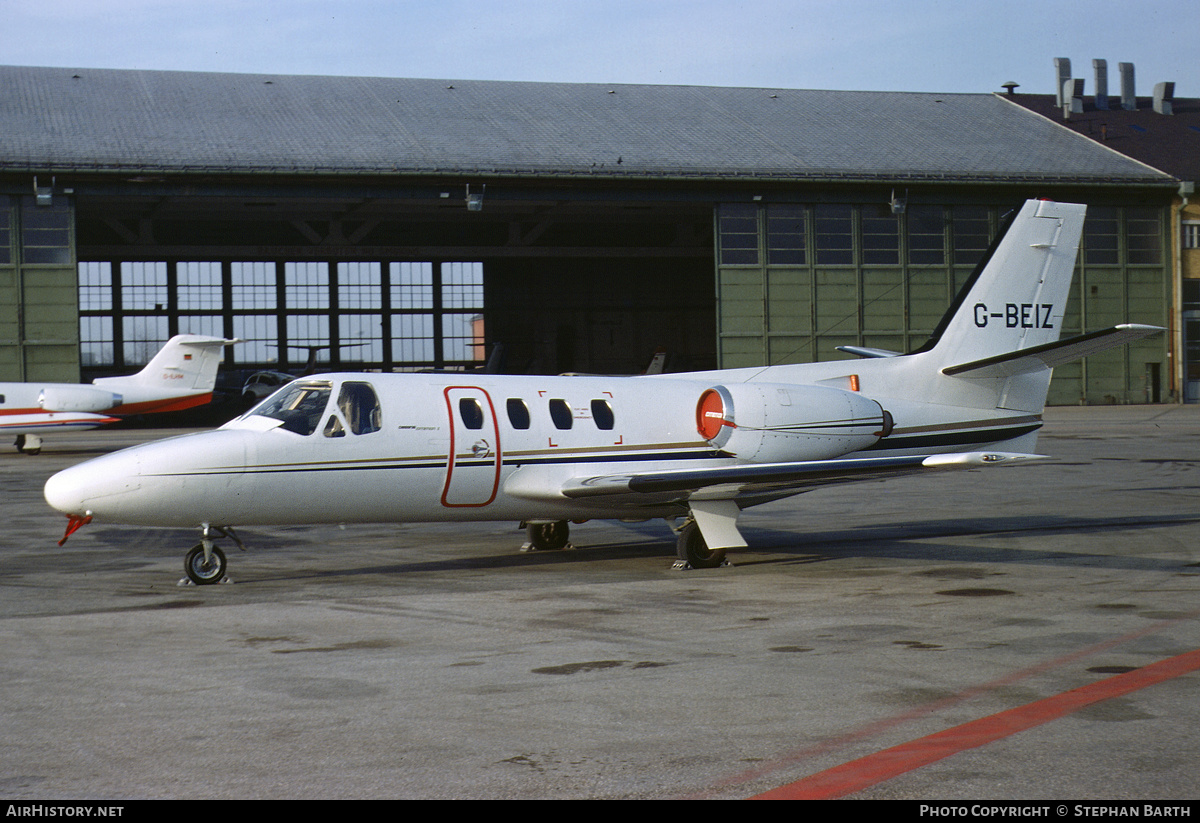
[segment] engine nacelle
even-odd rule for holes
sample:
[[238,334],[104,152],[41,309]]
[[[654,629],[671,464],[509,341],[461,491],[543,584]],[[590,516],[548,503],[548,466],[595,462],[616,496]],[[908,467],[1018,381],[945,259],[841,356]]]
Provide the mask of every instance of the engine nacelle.
[[853,392],[824,386],[748,383],[712,387],[701,394],[696,409],[697,431],[714,447],[748,462],[767,463],[829,459],[871,446],[891,432],[891,416],[876,402]]
[[60,412],[102,412],[120,405],[124,401],[121,395],[90,386],[81,385],[77,386],[64,385],[62,386],[46,386],[39,394],[38,403],[45,411]]

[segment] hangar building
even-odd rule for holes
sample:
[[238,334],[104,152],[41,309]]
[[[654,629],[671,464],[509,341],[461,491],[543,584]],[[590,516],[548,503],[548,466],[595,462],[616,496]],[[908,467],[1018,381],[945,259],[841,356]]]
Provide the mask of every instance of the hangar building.
[[[639,372],[661,346],[672,371],[831,359],[843,344],[909,351],[923,342],[1014,206],[1030,196],[1089,203],[1081,263],[1063,333],[1090,331],[1126,321],[1167,325],[1172,291],[1169,220],[1178,179],[1112,150],[998,94],[881,93],[779,89],[469,81],[0,67],[0,380],[72,380],[135,370],[171,333],[196,332],[242,338],[226,355],[227,369],[299,368],[315,348],[322,368],[373,370],[477,367],[502,343],[504,372]],[[1056,370],[1052,403],[1168,401],[1174,390],[1169,336],[1160,336]]]

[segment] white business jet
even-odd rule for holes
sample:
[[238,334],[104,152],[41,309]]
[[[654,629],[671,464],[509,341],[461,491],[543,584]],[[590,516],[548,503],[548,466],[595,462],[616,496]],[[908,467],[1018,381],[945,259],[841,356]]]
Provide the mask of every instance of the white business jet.
[[54,430],[95,428],[134,415],[183,410],[210,402],[223,347],[238,341],[195,335],[177,335],[169,340],[140,372],[129,376],[98,378],[91,385],[75,384],[0,383],[0,431],[17,435],[16,444],[18,451],[37,455],[42,445],[41,433]]
[[727,549],[746,546],[736,524],[741,509],[830,484],[1021,462],[1032,455],[1053,366],[1162,330],[1129,325],[1058,341],[1085,212],[1084,205],[1029,201],[923,348],[908,354],[855,348],[865,359],[636,377],[505,376],[481,374],[331,374],[299,379],[218,430],[149,443],[95,459],[56,474],[44,487],[49,504],[69,516],[67,535],[90,519],[111,523],[201,528],[202,539],[185,558],[187,577],[201,585],[224,579],[227,559],[213,540],[223,535],[242,545],[232,527],[287,524],[508,520],[526,523],[533,549],[556,549],[567,545],[568,522],[597,518],[678,520],[678,567],[721,566]]

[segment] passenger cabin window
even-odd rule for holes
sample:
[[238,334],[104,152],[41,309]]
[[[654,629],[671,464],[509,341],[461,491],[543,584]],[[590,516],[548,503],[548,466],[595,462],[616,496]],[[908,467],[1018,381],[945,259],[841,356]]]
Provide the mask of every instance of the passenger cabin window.
[[509,421],[514,429],[523,430],[529,429],[531,424],[530,412],[526,403],[522,399],[516,398],[509,398],[507,401],[507,410]]
[[304,436],[311,435],[319,425],[333,389],[329,383],[297,383],[291,384],[277,392],[250,413],[282,421],[281,428]]
[[562,399],[553,399],[549,401],[549,409],[552,420],[557,429],[564,430],[571,429],[573,424],[573,415],[567,402]]
[[474,430],[482,429],[484,424],[484,416],[482,408],[478,400],[464,397],[459,400],[459,406],[460,416],[465,427]]
[[615,423],[614,414],[611,405],[608,401],[601,399],[595,399],[591,401],[591,409],[594,421],[598,429],[605,430],[613,430]]

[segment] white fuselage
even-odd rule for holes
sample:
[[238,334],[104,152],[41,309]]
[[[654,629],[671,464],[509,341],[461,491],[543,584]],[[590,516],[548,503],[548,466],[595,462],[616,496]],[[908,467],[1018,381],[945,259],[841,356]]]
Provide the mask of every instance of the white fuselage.
[[[905,384],[895,374],[904,357],[681,375],[633,377],[534,377],[469,374],[341,374],[296,381],[328,389],[318,408],[268,416],[260,412],[288,389],[218,430],[155,442],[102,457],[60,473],[47,484],[46,497],[58,510],[103,521],[166,526],[457,520],[540,520],[660,517],[686,513],[686,498],[675,495],[637,495],[636,499],[569,497],[557,492],[575,478],[736,464],[747,459],[713,445],[698,430],[697,402],[713,386],[750,387],[786,411],[812,396],[818,413],[804,409],[806,427],[772,430],[790,460],[829,459],[860,453],[928,454],[1017,442],[1029,448],[1040,416],[994,408],[974,408],[935,406],[883,396],[869,399],[864,388]],[[372,422],[356,425],[351,417],[365,415],[339,408],[338,398],[344,385],[368,385],[378,401]],[[894,416],[896,431],[880,440],[882,408]],[[843,400],[859,411],[843,413]]]

